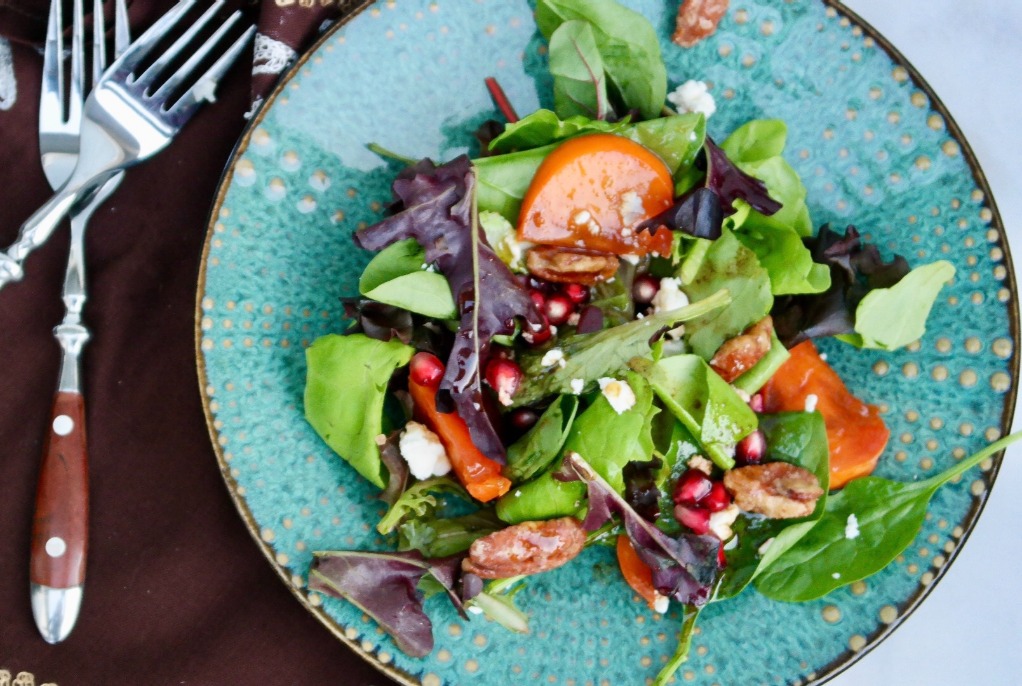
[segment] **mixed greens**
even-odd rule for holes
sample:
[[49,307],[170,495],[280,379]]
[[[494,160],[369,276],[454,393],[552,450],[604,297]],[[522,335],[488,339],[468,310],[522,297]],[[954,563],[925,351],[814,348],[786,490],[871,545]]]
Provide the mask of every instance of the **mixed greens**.
[[705,114],[666,108],[668,81],[655,31],[644,18],[610,0],[537,0],[535,21],[548,44],[555,107],[478,133],[487,143],[480,158],[412,162],[394,179],[394,214],[354,234],[357,245],[377,252],[358,282],[362,297],[346,302],[352,324],[347,333],[323,337],[308,348],[307,419],[329,446],[382,491],[390,507],[376,529],[394,540],[394,552],[319,551],[309,575],[309,587],[350,601],[377,620],[407,654],[423,657],[433,649],[432,625],[421,607],[425,596],[444,592],[461,614],[479,612],[517,632],[528,631],[528,619],[512,601],[529,576],[567,563],[587,545],[615,545],[624,580],[657,611],[664,613],[672,600],[685,606],[678,650],[656,679],[662,685],[685,659],[699,610],[752,586],[767,597],[790,602],[810,600],[879,571],[907,547],[920,529],[928,501],[939,487],[1015,440],[1010,436],[928,480],[905,485],[869,476],[890,435],[874,408],[853,397],[809,340],[832,336],[852,346],[893,350],[919,339],[937,294],[955,270],[945,261],[910,268],[902,257],[885,260],[854,228],[814,230],[803,183],[784,157],[786,126],[779,120],[749,121],[717,145],[706,133]]

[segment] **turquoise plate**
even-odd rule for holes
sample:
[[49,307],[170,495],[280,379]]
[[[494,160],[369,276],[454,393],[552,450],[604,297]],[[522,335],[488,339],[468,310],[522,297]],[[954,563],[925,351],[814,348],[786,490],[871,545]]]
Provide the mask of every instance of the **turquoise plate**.
[[[366,255],[354,248],[350,233],[383,217],[396,168],[365,149],[371,141],[405,155],[447,160],[469,148],[477,125],[497,115],[482,80],[495,75],[521,114],[549,103],[551,87],[527,0],[401,0],[369,4],[329,33],[294,68],[250,124],[229,164],[212,212],[197,295],[197,359],[210,433],[227,486],[262,551],[302,604],[340,639],[404,684],[637,684],[654,676],[674,648],[680,616],[652,614],[621,582],[610,550],[589,550],[567,567],[534,578],[518,598],[531,617],[532,635],[516,636],[485,620],[464,621],[439,597],[427,603],[438,645],[427,659],[409,659],[355,606],[308,591],[307,575],[313,550],[388,547],[372,528],[384,510],[373,489],[324,445],[303,418],[304,350],[317,336],[343,329],[341,297],[353,295]],[[824,345],[830,360],[855,393],[882,407],[893,436],[879,467],[880,475],[908,481],[931,475],[1003,434],[1012,414],[1018,368],[1016,290],[1004,232],[985,179],[960,131],[929,87],[885,40],[841,5],[817,1],[736,0],[714,37],[689,50],[669,43],[674,3],[634,0],[627,2],[651,19],[660,33],[671,87],[691,78],[709,81],[719,107],[708,126],[718,139],[750,117],[780,117],[789,124],[788,157],[806,182],[814,222],[857,226],[886,252],[898,251],[915,264],[945,258],[956,264],[957,277],[942,293],[923,340],[898,353],[862,353],[841,344]],[[794,605],[771,602],[752,591],[707,609],[678,682],[701,684],[815,684],[836,674],[878,643],[924,598],[955,556],[985,502],[999,462],[991,461],[937,493],[919,539],[885,571],[815,602]]]

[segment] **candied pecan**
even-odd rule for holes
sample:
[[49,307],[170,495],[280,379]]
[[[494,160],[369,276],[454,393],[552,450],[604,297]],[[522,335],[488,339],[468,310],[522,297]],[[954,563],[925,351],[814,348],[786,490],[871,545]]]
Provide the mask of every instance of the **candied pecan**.
[[683,47],[691,47],[715,32],[718,25],[728,9],[729,0],[683,0],[678,10],[672,42]]
[[773,327],[772,318],[768,315],[758,322],[749,327],[741,334],[724,342],[716,352],[708,364],[729,384],[750,369],[770,350]]
[[769,518],[780,519],[796,518],[810,515],[815,508],[817,500],[824,494],[816,475],[803,468],[783,462],[773,462],[765,464],[741,467],[725,472],[724,485],[732,495],[735,503],[743,510],[764,515]]
[[586,535],[579,521],[571,516],[547,521],[530,521],[508,527],[476,540],[471,545],[468,556],[462,563],[463,570],[483,578],[492,579],[534,574],[556,568],[566,563],[579,554],[584,547]]
[[611,254],[549,246],[535,246],[528,251],[526,257],[526,267],[533,276],[550,282],[589,285],[612,278],[618,269],[619,259]]

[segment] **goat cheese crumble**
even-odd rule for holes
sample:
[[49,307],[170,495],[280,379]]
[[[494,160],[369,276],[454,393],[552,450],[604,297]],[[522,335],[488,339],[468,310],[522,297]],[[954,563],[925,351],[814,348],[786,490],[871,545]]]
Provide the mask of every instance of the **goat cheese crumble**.
[[819,398],[816,394],[808,394],[805,399],[805,403],[804,408],[806,412],[815,412]]
[[399,450],[404,460],[408,463],[411,472],[418,480],[424,480],[434,476],[441,476],[446,474],[451,470],[451,465],[445,450],[438,436],[424,425],[410,420],[402,432],[399,439]]
[[685,113],[696,112],[701,113],[708,118],[716,112],[716,106],[714,98],[709,92],[708,86],[704,81],[689,80],[679,86],[673,91],[667,95],[667,100],[673,104],[679,113]]
[[545,366],[559,366],[563,368],[566,364],[564,353],[560,348],[553,348],[548,350],[541,359],[541,364]]
[[847,519],[845,529],[845,538],[850,540],[858,538],[860,532],[856,515],[854,514],[850,514]]
[[616,413],[620,414],[632,408],[636,402],[636,397],[633,390],[626,381],[613,379],[614,378],[604,377],[597,380],[602,393]]

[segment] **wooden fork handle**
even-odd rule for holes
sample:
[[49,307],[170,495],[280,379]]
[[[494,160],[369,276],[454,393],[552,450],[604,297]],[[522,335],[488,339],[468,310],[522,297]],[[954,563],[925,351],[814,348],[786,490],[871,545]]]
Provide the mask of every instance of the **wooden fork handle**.
[[51,421],[45,443],[37,490],[31,545],[30,576],[32,584],[60,589],[81,586],[85,577],[88,525],[88,481],[84,399],[80,393],[59,390],[55,396]]

